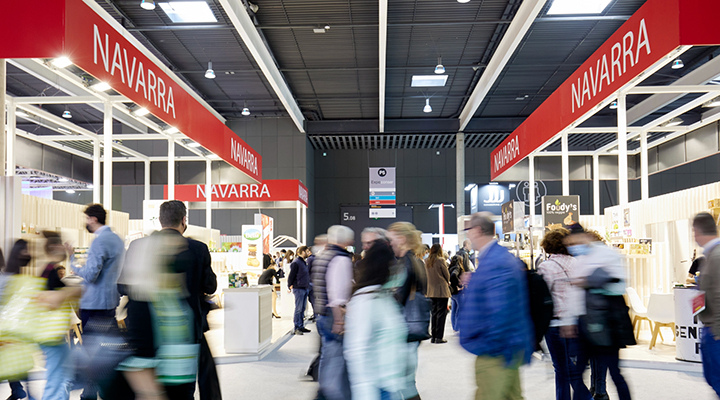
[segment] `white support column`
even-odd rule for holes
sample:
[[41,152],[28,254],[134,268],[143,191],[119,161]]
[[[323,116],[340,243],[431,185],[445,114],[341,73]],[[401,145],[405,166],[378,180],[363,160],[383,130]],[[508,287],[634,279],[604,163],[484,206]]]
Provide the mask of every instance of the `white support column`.
[[175,200],[175,142],[173,137],[168,139],[168,200]]
[[97,204],[101,203],[101,153],[100,140],[96,138],[93,142],[93,183],[92,181],[93,189],[93,203]]
[[150,161],[145,161],[144,164],[144,200],[150,200],[150,179],[151,181],[150,175],[150,171],[151,165]]
[[[459,223],[461,217],[465,215],[466,210],[465,209],[465,132],[458,132],[456,136],[456,223]],[[462,226],[457,226],[458,238],[458,242],[461,246],[465,237],[465,233]]]
[[534,226],[536,205],[535,202],[535,183],[535,176],[534,155],[528,155],[529,165],[529,175],[528,179],[529,187],[529,204],[530,226]]
[[307,206],[303,205],[302,206],[302,238],[301,242],[305,245],[307,246],[308,245],[307,238]]
[[593,158],[592,176],[593,180],[593,197],[594,215],[597,216],[601,215],[600,204],[600,185],[599,162],[599,155],[594,153]]
[[649,180],[648,155],[647,132],[643,131],[640,136],[641,142],[641,199],[645,200],[649,198]]
[[212,160],[206,160],[206,185],[205,189],[206,199],[206,217],[205,215],[206,223],[206,228],[211,230],[212,224],[212,210],[211,206],[212,202]]
[[6,129],[7,133],[6,140],[6,167],[7,165],[6,174],[8,176],[14,176],[16,163],[15,153],[16,123],[16,106],[13,98],[7,98],[7,124]]
[[112,184],[113,180],[112,167],[112,154],[113,144],[112,140],[113,122],[113,107],[111,102],[107,101],[104,104],[104,115],[103,136],[104,146],[103,197],[103,205],[108,213],[108,224],[110,224],[110,213],[112,209]]
[[626,96],[624,93],[620,93],[617,100],[618,104],[617,112],[618,128],[617,141],[618,139],[618,172],[619,176],[618,181],[618,199],[619,205],[626,205],[628,202],[628,177],[627,154],[627,121]]
[[569,155],[568,134],[567,130],[562,133],[561,142],[561,161],[562,193],[564,197],[570,195],[569,174]]
[[300,207],[301,209],[301,204],[298,200],[296,203],[296,239],[301,242],[301,212]]

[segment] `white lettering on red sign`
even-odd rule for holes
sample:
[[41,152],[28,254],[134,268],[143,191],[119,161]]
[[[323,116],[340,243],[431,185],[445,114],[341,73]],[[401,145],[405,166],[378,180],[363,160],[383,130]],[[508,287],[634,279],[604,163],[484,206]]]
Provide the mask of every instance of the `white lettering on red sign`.
[[[629,67],[633,67],[639,62],[642,48],[644,48],[646,56],[651,54],[650,42],[644,18],[639,25],[636,43],[633,30],[626,32],[621,42],[617,42],[611,47],[609,56],[610,60],[608,64],[608,53],[604,54],[598,59],[594,68],[590,67],[582,76],[577,78],[577,87],[574,81],[571,86],[572,96],[572,113],[583,107],[586,102],[601,94],[603,90],[603,85],[609,86],[626,73]],[[636,47],[633,53],[633,46]]]
[[240,142],[236,142],[233,137],[231,139],[231,158],[236,162],[245,167],[247,170],[253,172],[256,176],[258,173],[257,157],[251,152],[246,149]]
[[519,144],[519,139],[516,135],[516,137],[512,138],[509,142],[496,153],[494,157],[494,166],[496,172],[503,168],[505,164],[512,162],[520,153]]
[[127,49],[121,47],[119,43],[115,42],[113,48],[112,63],[110,57],[109,34],[104,35],[104,42],[98,26],[94,23],[94,63],[98,65],[98,52],[106,73],[107,72],[114,76],[118,73],[123,84],[126,84],[137,93],[142,85],[143,97],[152,103],[174,119],[176,119],[173,92],[173,85],[165,82],[161,77],[157,76],[153,70],[148,65],[147,72],[147,83],[145,77],[145,71],[143,63],[132,56],[132,63],[130,63],[128,58]]
[[[220,199],[234,199],[240,201],[246,200],[267,198],[269,200],[271,195],[267,184],[235,184],[231,185],[212,185],[211,189],[212,197]],[[196,185],[196,199],[206,199],[206,191],[204,185]]]
[[308,195],[307,188],[306,190],[303,186],[299,186],[299,198],[302,202],[307,203],[308,203]]

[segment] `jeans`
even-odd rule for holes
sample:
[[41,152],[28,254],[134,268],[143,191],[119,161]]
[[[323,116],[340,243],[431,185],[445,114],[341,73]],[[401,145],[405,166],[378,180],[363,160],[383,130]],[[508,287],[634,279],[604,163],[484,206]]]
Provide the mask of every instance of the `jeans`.
[[308,289],[300,289],[294,288],[293,293],[295,297],[294,325],[296,330],[304,328],[304,317],[308,296]]
[[590,358],[591,378],[591,391],[593,395],[603,396],[607,396],[606,384],[608,371],[607,366],[599,364],[596,360],[594,356]]
[[64,343],[52,346],[40,346],[46,358],[46,383],[42,398],[44,400],[68,400],[73,376],[73,370],[69,347]]
[[444,331],[446,320],[447,314],[448,298],[431,298],[432,303],[431,328],[431,335],[433,339],[443,339],[444,335]]
[[604,368],[607,368],[617,389],[619,400],[631,400],[629,388],[625,380],[620,371],[619,364],[619,349],[615,349],[612,352],[604,351],[593,356],[598,365],[598,371],[604,370]]
[[552,360],[555,372],[556,400],[571,400],[571,385],[574,391],[573,400],[587,400],[591,399],[590,394],[582,379],[582,372],[586,365],[579,365],[578,361],[584,362],[587,358],[582,353],[583,351],[580,339],[576,338],[571,339],[567,339],[560,337],[560,327],[550,327],[545,336],[546,341]]
[[708,383],[720,397],[720,340],[715,339],[711,331],[711,328],[706,326],[702,329],[701,346],[702,351],[701,353],[703,365],[703,370],[705,378]]
[[451,324],[453,331],[457,332],[459,330],[458,325],[459,315],[459,311],[461,300],[462,292],[457,293],[459,294],[452,295],[451,300]]
[[[104,310],[93,310],[81,309],[80,312],[81,325],[84,333],[92,332],[92,324],[88,327],[88,323],[94,320],[110,320],[115,324],[114,327],[118,327],[115,320],[116,314],[116,309]],[[98,388],[96,384],[97,383],[86,381],[84,390],[81,396],[81,400],[93,400],[97,399]]]
[[327,315],[319,315],[317,322],[318,331],[321,337],[321,354],[318,379],[321,393],[326,400],[343,400],[351,398],[351,394],[349,378],[343,352],[343,336],[332,333],[333,320],[332,311],[328,308]]
[[407,362],[407,366],[405,380],[405,387],[402,391],[403,399],[409,399],[419,395],[416,384],[416,375],[418,364],[418,349],[420,342],[408,342]]

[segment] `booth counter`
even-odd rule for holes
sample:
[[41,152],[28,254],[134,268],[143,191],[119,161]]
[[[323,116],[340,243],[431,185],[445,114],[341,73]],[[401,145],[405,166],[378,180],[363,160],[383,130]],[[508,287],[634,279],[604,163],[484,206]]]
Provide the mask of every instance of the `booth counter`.
[[675,325],[676,345],[676,359],[683,361],[697,362],[702,363],[701,352],[701,333],[703,325],[699,318],[693,316],[692,305],[693,300],[698,294],[698,290],[693,288],[677,287],[674,290]]
[[272,288],[268,285],[224,289],[224,347],[226,353],[243,353],[258,354],[270,345],[272,337],[272,324],[271,315],[272,311],[271,298]]

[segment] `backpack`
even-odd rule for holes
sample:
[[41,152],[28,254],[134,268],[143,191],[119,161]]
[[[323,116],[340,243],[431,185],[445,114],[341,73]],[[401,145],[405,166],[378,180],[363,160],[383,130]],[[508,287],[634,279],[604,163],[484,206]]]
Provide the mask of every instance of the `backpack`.
[[554,318],[554,306],[551,293],[543,277],[537,273],[535,269],[529,269],[527,272],[530,312],[530,316],[534,325],[535,339],[535,350],[541,349],[539,345],[549,328],[551,320]]

